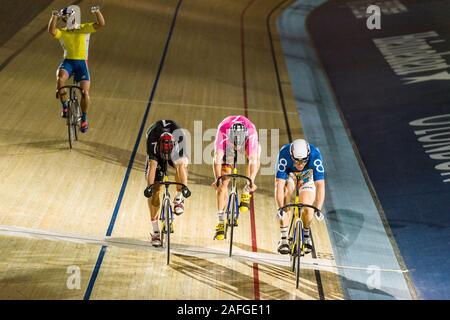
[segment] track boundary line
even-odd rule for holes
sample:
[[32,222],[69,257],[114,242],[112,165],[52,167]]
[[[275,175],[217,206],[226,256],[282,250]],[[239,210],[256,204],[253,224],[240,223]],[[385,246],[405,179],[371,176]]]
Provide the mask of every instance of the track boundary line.
[[[168,105],[187,107],[199,108],[227,110],[241,110],[243,107],[224,106],[218,105],[209,105],[195,104],[175,102],[159,101],[153,101],[153,104]],[[139,103],[147,103],[149,100],[131,99],[120,98],[108,97],[98,97],[92,96],[91,99],[96,100],[94,99],[104,100],[123,101]],[[255,106],[256,108],[249,108],[248,111],[251,112],[269,113],[280,114],[284,113],[281,111],[274,110],[270,110],[258,109],[264,106]],[[288,114],[293,115],[297,115],[297,112],[288,112]]]
[[[87,245],[95,245],[103,247],[121,247],[158,252],[164,252],[163,249],[154,248],[150,243],[136,239],[116,239],[109,237],[102,238],[93,236],[54,232],[39,229],[0,225],[0,235],[5,237],[30,238],[37,240],[48,241],[56,241],[72,243],[79,243]],[[288,266],[290,261],[277,254],[267,253],[262,253],[248,252],[244,250],[236,252],[235,257],[249,259],[263,262],[268,264],[275,263]],[[225,258],[228,254],[227,249],[210,249],[206,247],[201,247],[181,245],[174,248],[174,252],[182,254],[187,253],[211,255],[218,255]],[[374,270],[373,268],[359,266],[337,265],[331,265],[326,263],[330,259],[312,258],[313,259],[306,258],[305,264],[324,268],[339,269],[349,269],[365,271]],[[403,270],[383,268],[375,269],[380,272],[403,273],[409,273],[411,270]]]

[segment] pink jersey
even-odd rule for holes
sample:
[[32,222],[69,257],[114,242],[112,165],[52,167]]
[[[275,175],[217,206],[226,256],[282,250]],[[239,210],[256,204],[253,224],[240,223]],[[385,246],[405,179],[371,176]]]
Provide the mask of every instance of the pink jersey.
[[239,115],[237,116],[229,116],[222,121],[219,125],[215,141],[215,152],[220,151],[225,152],[228,141],[227,133],[230,128],[234,123],[239,122],[243,124],[247,129],[248,135],[248,139],[245,148],[247,156],[255,155],[258,151],[259,146],[258,137],[255,125],[247,118],[244,116]]

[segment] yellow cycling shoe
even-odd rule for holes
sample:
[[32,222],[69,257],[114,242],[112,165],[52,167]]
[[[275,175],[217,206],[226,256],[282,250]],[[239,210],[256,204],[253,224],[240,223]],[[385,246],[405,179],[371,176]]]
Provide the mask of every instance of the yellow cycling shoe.
[[225,226],[223,222],[220,222],[215,228],[215,234],[214,239],[217,240],[224,240],[225,238]]
[[243,192],[241,195],[241,197],[239,207],[239,212],[241,213],[245,213],[249,210],[250,206],[250,200],[251,196],[250,193]]

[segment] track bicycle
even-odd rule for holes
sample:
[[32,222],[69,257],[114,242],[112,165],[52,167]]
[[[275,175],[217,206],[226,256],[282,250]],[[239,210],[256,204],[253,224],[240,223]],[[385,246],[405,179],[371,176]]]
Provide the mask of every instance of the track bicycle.
[[[217,178],[216,182],[216,186],[219,187],[221,181],[225,178],[230,178],[231,186],[229,194],[226,212],[225,233],[225,239],[227,238],[228,230],[230,228],[230,236],[229,257],[233,256],[232,255],[233,241],[234,229],[238,224],[239,212],[237,184],[237,179],[242,179],[246,180],[250,183],[250,187],[252,186],[252,182],[250,178],[246,176],[238,174],[237,165],[237,152],[235,149],[234,155],[233,168],[231,174],[225,174]],[[236,147],[236,140],[235,145]]]
[[300,264],[301,256],[304,256],[305,251],[304,240],[304,234],[302,216],[303,212],[302,208],[310,208],[314,210],[314,214],[315,218],[319,221],[323,220],[323,215],[319,209],[311,205],[305,204],[299,202],[299,186],[298,179],[304,179],[304,174],[300,173],[295,175],[296,179],[295,195],[295,199],[294,203],[288,204],[280,208],[279,210],[284,210],[289,208],[293,208],[293,212],[290,223],[289,228],[289,235],[288,239],[291,250],[290,251],[290,257],[292,265],[292,271],[294,271],[296,275],[296,288],[298,289],[299,285],[300,275]]
[[83,96],[83,89],[76,84],[72,85],[68,85],[60,87],[57,92],[57,97],[61,96],[60,94],[61,90],[68,88],[69,92],[69,99],[68,106],[67,121],[66,121],[68,129],[68,137],[70,149],[72,149],[73,143],[74,141],[78,140],[77,127],[80,128],[81,126],[81,109],[79,96]]
[[[151,185],[146,188],[145,196],[149,198],[147,191],[157,185],[163,185],[165,188],[160,213],[160,217],[162,234],[166,237],[167,261],[166,259],[167,265],[170,263],[170,234],[174,232],[173,229],[173,222],[174,218],[169,190],[170,185],[177,185],[182,187],[181,191],[184,197],[187,198],[191,195],[191,193],[187,186],[181,183],[169,181],[166,171],[164,174],[163,181],[158,181]],[[162,236],[161,238],[161,246],[165,247],[164,246],[164,241]]]

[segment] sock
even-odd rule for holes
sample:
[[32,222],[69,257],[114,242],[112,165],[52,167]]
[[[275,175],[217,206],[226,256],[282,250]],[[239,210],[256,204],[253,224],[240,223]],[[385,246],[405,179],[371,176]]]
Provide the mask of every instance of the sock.
[[304,237],[310,237],[310,229],[304,228]]
[[87,121],[87,114],[84,112],[82,112],[82,116],[81,117],[82,121]]
[[288,236],[288,227],[286,226],[284,227],[280,227],[281,234],[281,238],[287,238]]
[[175,199],[180,199],[180,201],[183,197],[181,190],[180,192],[179,190],[176,194]]
[[224,212],[218,212],[219,223],[223,223],[224,221]]
[[250,186],[247,184],[246,184],[243,189],[243,193],[248,193],[246,194],[250,193]]
[[160,232],[159,227],[158,220],[154,220],[156,221],[152,221],[152,224],[154,233],[158,233]]

